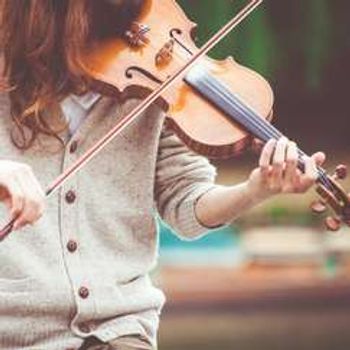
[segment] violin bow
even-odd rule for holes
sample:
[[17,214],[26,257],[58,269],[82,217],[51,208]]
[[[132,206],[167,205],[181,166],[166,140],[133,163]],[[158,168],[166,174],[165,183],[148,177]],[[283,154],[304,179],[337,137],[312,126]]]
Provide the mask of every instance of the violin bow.
[[[219,30],[201,47],[199,51],[192,56],[185,65],[179,68],[178,71],[171,76],[166,80],[129,113],[124,117],[104,136],[98,141],[79,158],[65,171],[55,180],[49,185],[45,192],[45,197],[48,197],[60,188],[66,181],[72,177],[81,169],[85,166],[98,154],[118,135],[131,124],[149,107],[169,88],[180,79],[185,76],[188,71],[202,58],[235,28],[255,10],[258,6],[262,4],[263,0],[251,0],[225,25]],[[17,218],[14,218],[0,230],[0,241],[2,241],[12,232],[14,223]]]

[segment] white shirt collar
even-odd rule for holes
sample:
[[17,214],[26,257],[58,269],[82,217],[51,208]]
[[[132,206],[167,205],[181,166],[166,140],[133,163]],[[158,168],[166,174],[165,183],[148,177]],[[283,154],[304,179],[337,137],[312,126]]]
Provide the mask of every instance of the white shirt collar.
[[101,94],[98,93],[93,91],[90,91],[80,96],[73,94],[72,93],[71,98],[83,108],[84,110],[89,111],[97,101],[101,98]]

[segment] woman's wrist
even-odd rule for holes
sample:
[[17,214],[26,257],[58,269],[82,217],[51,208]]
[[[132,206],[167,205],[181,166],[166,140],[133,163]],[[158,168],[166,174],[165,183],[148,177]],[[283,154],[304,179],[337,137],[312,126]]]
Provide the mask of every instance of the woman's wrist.
[[248,180],[244,184],[243,182],[244,188],[243,186],[245,193],[246,197],[251,201],[252,205],[255,205],[260,203],[274,196],[274,193],[270,191],[263,186],[260,186],[255,184]]
[[271,194],[258,190],[248,181],[231,186],[217,186],[203,195],[196,204],[196,215],[199,221],[204,226],[212,228],[232,222],[246,211],[271,196]]

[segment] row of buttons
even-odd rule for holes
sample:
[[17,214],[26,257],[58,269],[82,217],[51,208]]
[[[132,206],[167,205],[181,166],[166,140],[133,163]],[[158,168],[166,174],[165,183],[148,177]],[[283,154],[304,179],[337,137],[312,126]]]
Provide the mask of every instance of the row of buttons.
[[[78,243],[74,240],[69,240],[66,246],[68,251],[71,253],[73,253],[77,250],[78,246]],[[89,289],[86,287],[82,286],[81,288],[80,286],[79,293],[78,291],[80,297],[83,299],[84,299],[88,298],[89,294]]]
[[[69,240],[67,244],[67,249],[70,253],[74,253],[77,249],[78,248],[78,244],[77,242],[73,240]],[[89,294],[89,289],[86,287],[83,286],[79,288],[79,296],[83,299],[84,299],[88,298]]]
[[[73,190],[69,190],[65,195],[65,199],[68,204],[72,204],[75,202],[76,198],[76,194]],[[67,250],[71,253],[75,253],[78,248],[78,243],[74,240],[69,240],[67,244]],[[83,299],[87,299],[88,298],[90,293],[88,288],[84,286],[80,287],[78,292],[79,296]],[[86,333],[86,334],[91,332],[91,327],[86,323],[79,323],[78,328],[82,333]],[[75,140],[71,142],[71,144],[69,150],[70,153],[75,153],[77,150],[78,146],[78,142]],[[66,349],[69,350],[74,350],[72,349]]]

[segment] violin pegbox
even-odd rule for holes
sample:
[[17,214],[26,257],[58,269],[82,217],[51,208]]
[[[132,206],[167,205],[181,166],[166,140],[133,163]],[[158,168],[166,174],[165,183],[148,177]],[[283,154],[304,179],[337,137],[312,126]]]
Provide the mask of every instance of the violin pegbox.
[[332,177],[325,174],[318,181],[317,191],[321,198],[322,199],[312,202],[311,208],[315,213],[320,214],[325,212],[328,206],[332,208],[336,216],[330,216],[326,218],[325,223],[326,228],[331,231],[338,231],[343,223],[344,223],[350,227],[350,196],[337,181],[344,180],[347,176],[347,167],[344,165],[338,165]]
[[124,35],[127,41],[131,47],[142,47],[148,44],[149,40],[146,34],[150,31],[150,27],[146,24],[141,23],[137,22],[133,22],[130,28],[126,31]]

